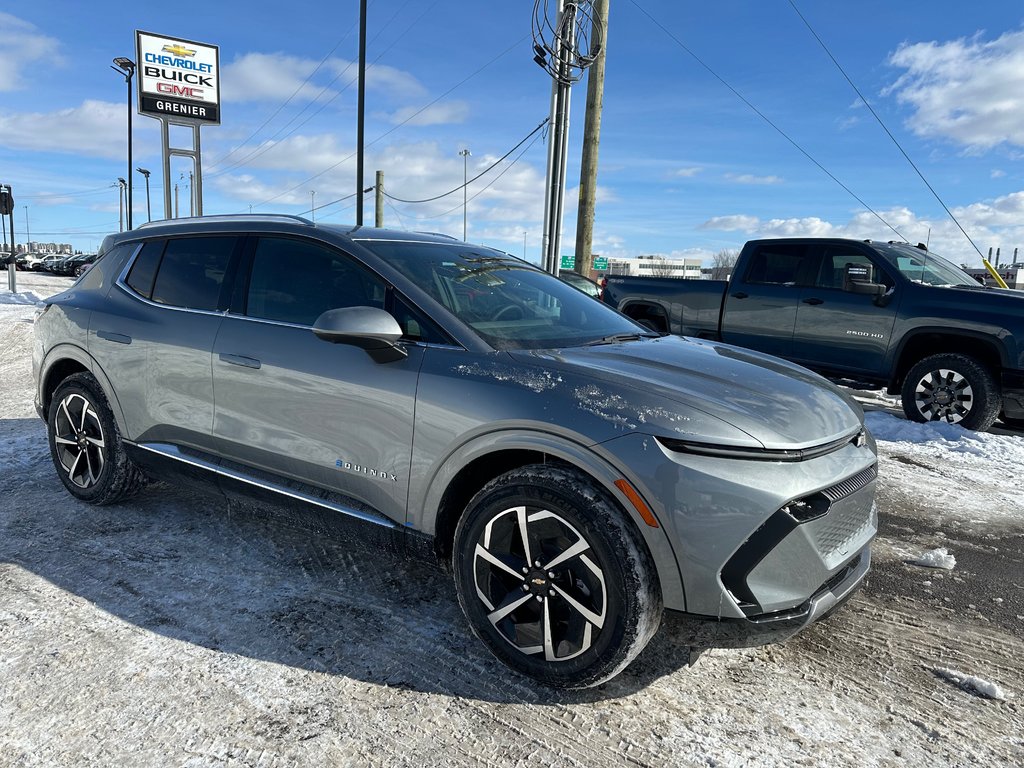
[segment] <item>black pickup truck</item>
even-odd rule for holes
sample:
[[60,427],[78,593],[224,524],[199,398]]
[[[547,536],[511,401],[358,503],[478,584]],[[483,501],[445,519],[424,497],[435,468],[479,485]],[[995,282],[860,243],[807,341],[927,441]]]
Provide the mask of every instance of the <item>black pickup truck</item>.
[[922,245],[838,239],[803,238],[758,240],[744,244],[730,281],[608,276],[602,300],[656,330],[719,340],[792,360],[827,375],[884,384],[890,394],[899,394],[907,417],[916,421],[945,421],[978,431],[987,430],[998,417],[1016,427],[1024,426],[1024,292],[987,288]]

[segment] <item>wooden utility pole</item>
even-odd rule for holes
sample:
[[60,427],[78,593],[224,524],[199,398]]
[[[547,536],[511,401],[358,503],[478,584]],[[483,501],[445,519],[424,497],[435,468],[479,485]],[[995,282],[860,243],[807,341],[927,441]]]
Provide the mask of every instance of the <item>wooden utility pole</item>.
[[381,169],[376,172],[375,197],[375,228],[383,228],[384,224],[384,194],[383,190],[384,178],[384,174]]
[[585,113],[575,251],[575,271],[586,276],[590,273],[597,181],[598,156],[606,62],[609,0],[594,0],[591,39],[601,41],[601,50],[588,72],[587,96]]

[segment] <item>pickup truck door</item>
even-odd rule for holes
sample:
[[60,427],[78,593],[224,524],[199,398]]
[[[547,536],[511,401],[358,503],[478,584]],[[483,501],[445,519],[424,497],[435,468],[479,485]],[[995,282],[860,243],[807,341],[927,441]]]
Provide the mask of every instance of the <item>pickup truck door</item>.
[[[883,371],[885,356],[890,344],[899,300],[894,288],[896,282],[878,259],[874,259],[854,244],[813,246],[822,253],[815,285],[801,289],[790,358],[807,366],[859,374],[878,375]],[[869,281],[884,285],[888,293],[881,297],[852,292],[845,283],[846,264],[864,266],[869,272]]]
[[724,342],[783,357],[791,357],[793,335],[802,288],[813,283],[817,265],[809,245],[797,243],[766,243],[757,246],[751,251],[742,274],[737,274],[731,282],[724,296],[721,333]]

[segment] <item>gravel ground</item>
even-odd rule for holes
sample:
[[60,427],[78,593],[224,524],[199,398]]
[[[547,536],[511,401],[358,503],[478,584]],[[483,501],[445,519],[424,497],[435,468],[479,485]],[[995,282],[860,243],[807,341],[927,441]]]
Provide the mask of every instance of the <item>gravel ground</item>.
[[[922,569],[906,565],[905,552],[931,543],[943,530],[897,480],[904,463],[883,453],[879,505],[883,523],[875,575],[843,611],[783,645],[751,650],[707,652],[690,668],[670,621],[628,672],[595,691],[557,694],[515,676],[489,656],[464,625],[450,579],[434,566],[368,547],[333,525],[158,484],[130,503],[100,509],[78,503],[63,490],[50,463],[43,424],[31,410],[30,311],[7,307],[0,319],[0,765],[381,765],[693,765],[948,766],[1024,764],[1022,615],[952,609],[941,597],[959,594],[954,570],[922,592]],[[1011,515],[976,540],[1012,576],[989,595],[1020,599],[1014,549],[1000,542],[1020,539],[1024,522]],[[949,668],[996,684],[1005,698],[989,699],[937,670]],[[19,289],[48,295],[67,280],[19,273]],[[984,595],[984,575],[961,582]],[[956,487],[945,487],[943,505],[956,507]],[[958,487],[965,503],[975,493],[965,482]],[[943,467],[921,460],[939,476]]]

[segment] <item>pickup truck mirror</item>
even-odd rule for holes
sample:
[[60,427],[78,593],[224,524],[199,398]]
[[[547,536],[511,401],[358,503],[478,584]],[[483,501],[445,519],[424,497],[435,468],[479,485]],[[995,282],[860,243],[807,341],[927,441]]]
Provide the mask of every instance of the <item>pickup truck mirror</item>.
[[844,290],[857,294],[877,296],[883,296],[887,289],[883,284],[871,282],[871,269],[870,265],[846,263],[844,274]]

